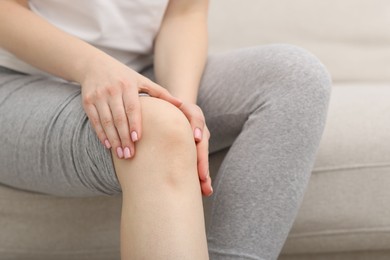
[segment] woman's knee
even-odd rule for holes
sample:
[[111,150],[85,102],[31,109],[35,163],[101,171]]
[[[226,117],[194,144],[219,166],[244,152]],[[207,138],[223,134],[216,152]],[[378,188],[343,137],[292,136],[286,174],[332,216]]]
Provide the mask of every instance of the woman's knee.
[[326,68],[318,58],[308,51],[302,48],[293,45],[285,44],[276,44],[257,48],[253,48],[253,52],[260,54],[251,56],[255,59],[261,59],[266,64],[267,68],[257,68],[262,70],[266,70],[266,79],[271,89],[271,93],[278,97],[279,95],[286,96],[290,96],[291,100],[295,97],[301,100],[305,97],[309,99],[313,98],[327,103],[331,90],[331,78],[329,73]]
[[[114,162],[118,177],[122,187],[127,184],[123,182],[134,182],[134,178],[145,178],[148,172],[157,172],[159,175],[154,175],[154,179],[158,178],[161,185],[176,186],[186,182],[188,177],[195,178],[188,175],[188,172],[196,170],[196,165],[197,159],[195,142],[189,122],[182,112],[177,108],[171,104],[160,99],[148,97],[141,98],[142,116],[142,139],[136,143],[134,159],[126,160],[119,160],[115,158]],[[119,170],[126,171],[134,177],[131,178],[120,176]]]
[[331,89],[331,79],[330,75],[325,67],[318,58],[306,50],[292,45],[282,44],[267,45],[242,49],[231,53],[230,59],[241,66],[236,66],[235,73],[241,77],[241,86],[236,90],[241,92],[243,96],[249,96],[253,101],[251,111],[254,112],[268,104],[277,107],[287,107],[292,105],[298,109],[302,104],[301,108],[316,107],[325,113],[329,100]]
[[195,151],[195,146],[194,139],[189,121],[179,109],[173,105],[163,100],[149,97],[144,98],[141,98],[142,112],[142,119],[143,137],[144,139],[154,143],[154,146],[157,146],[168,154],[171,151],[175,153],[181,150],[189,151],[191,155],[191,150]]
[[231,84],[237,86],[234,90],[236,95],[248,97],[253,105],[250,109],[252,112],[270,102],[281,102],[287,95],[294,104],[300,100],[319,100],[321,104],[327,104],[328,102],[331,90],[331,77],[327,70],[320,60],[308,51],[302,48],[293,45],[285,44],[272,44],[240,49],[210,57],[208,67],[214,66],[220,68],[214,70],[212,77],[223,77]]

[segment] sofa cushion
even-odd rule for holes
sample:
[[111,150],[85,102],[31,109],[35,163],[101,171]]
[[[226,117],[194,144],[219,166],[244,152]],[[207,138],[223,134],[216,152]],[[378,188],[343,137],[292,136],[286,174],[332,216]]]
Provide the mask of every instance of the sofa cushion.
[[377,85],[373,84],[361,85],[348,84],[335,86],[332,94],[328,119],[308,189],[305,195],[303,203],[288,239],[283,250],[284,254],[321,253],[373,250],[390,251],[390,119],[390,85]]
[[12,189],[0,184],[0,260],[19,260],[23,259],[36,260],[49,260],[53,259],[60,260],[119,260],[119,225],[121,200],[120,196],[110,197],[105,196],[85,198],[63,198],[44,195]]
[[308,49],[320,58],[329,69],[335,81],[347,81],[351,80],[368,81],[390,81],[390,71],[389,67],[390,61],[390,1],[386,0],[289,0],[279,0],[275,1],[263,0],[247,0],[243,2],[235,0],[212,0],[210,11],[210,39],[212,51],[219,51],[244,46],[279,42],[295,44]]

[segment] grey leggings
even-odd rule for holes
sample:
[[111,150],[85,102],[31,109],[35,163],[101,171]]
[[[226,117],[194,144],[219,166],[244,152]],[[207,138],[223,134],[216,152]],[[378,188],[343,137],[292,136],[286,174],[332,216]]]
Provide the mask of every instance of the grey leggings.
[[[207,235],[211,260],[250,259],[276,259],[287,236],[298,209],[306,187],[324,126],[331,84],[329,75],[324,67],[314,56],[299,48],[287,45],[270,45],[238,50],[210,56],[201,83],[198,99],[199,106],[203,109],[211,135],[210,154],[229,148],[228,152],[213,182],[214,194],[210,199],[211,209],[208,217]],[[121,190],[115,175],[110,153],[99,142],[89,124],[81,105],[79,85],[54,81],[45,77],[20,74],[6,69],[0,69],[0,183],[16,188],[62,196],[90,196],[102,194],[117,194]],[[144,74],[152,75],[154,70],[148,69]]]

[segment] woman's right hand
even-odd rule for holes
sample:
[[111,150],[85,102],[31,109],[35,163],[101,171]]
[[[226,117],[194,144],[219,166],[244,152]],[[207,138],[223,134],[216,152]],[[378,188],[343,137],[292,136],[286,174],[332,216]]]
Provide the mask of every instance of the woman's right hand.
[[99,139],[106,148],[112,148],[120,159],[124,158],[128,159],[134,156],[135,152],[135,148],[134,143],[142,138],[141,109],[139,98],[139,93],[146,93],[154,97],[160,98],[178,107],[181,105],[181,101],[174,97],[165,89],[133,70],[113,59],[106,59],[102,62],[97,60],[89,65],[84,77],[80,83],[82,87],[82,100],[84,109]]

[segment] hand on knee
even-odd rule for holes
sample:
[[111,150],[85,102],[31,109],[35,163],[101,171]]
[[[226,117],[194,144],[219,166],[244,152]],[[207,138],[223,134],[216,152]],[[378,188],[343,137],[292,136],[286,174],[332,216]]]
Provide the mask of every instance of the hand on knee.
[[123,190],[129,185],[133,187],[139,182],[139,186],[150,187],[151,184],[161,187],[168,186],[172,188],[176,188],[196,182],[199,187],[199,180],[197,174],[197,159],[196,148],[191,127],[187,119],[179,109],[165,101],[154,98],[146,97],[141,99],[142,113],[143,138],[136,145],[136,154],[134,158],[130,160],[119,160],[113,156],[116,171]]

